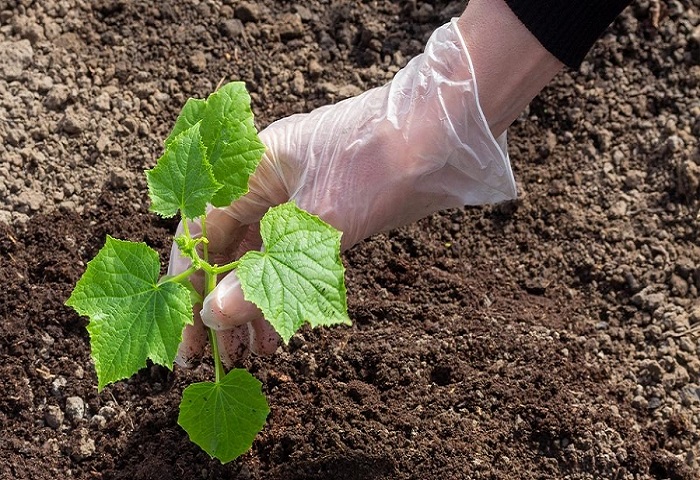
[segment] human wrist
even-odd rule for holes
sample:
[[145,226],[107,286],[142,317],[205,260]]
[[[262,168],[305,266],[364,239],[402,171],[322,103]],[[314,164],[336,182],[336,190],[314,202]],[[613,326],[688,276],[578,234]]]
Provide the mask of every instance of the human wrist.
[[459,29],[468,47],[478,88],[479,101],[492,133],[497,137],[514,121],[530,102],[564,66],[557,58],[546,50],[510,9],[503,0],[471,0],[464,12],[457,22]]

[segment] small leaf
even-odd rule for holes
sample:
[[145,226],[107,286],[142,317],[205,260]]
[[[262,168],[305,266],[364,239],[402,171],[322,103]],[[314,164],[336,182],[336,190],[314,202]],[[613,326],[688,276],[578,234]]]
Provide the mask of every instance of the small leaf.
[[146,172],[150,197],[152,202],[151,210],[167,218],[175,215],[180,210],[185,218],[193,219],[205,214],[207,205],[221,186],[214,178],[211,166],[206,157],[206,150],[202,142],[199,122],[180,134],[170,141],[163,156],[159,160],[154,168]]
[[215,177],[224,187],[219,190],[212,201],[213,205],[219,207],[227,206],[248,191],[248,178],[255,170],[265,150],[265,146],[259,141],[250,105],[250,97],[243,82],[232,82],[210,95],[207,101],[207,110],[204,120],[205,130],[203,130],[204,141],[208,149]]
[[197,257],[197,255],[195,251],[198,244],[201,243],[202,238],[193,238],[187,235],[179,235],[174,238],[174,241],[180,251],[180,254],[186,258],[193,259]]
[[178,419],[178,423],[188,434],[191,440],[211,456],[217,458],[223,463],[231,461],[250,449],[256,436],[264,426],[269,410],[266,399],[261,390],[261,383],[244,369],[233,369],[219,383],[205,382],[192,384],[184,390]]
[[174,283],[158,284],[160,265],[158,253],[143,243],[136,243],[118,240],[108,236],[105,245],[88,264],[86,271],[78,282],[66,304],[72,307],[80,314],[90,317],[88,328],[91,337],[92,353],[98,377],[98,390],[108,384],[129,377],[145,366],[148,358],[158,364],[172,368],[185,325],[193,323],[191,293],[184,286]]
[[257,166],[265,150],[265,146],[259,141],[250,104],[250,97],[243,82],[232,82],[225,85],[208,97],[206,101],[191,99],[187,102],[176,122],[175,127],[166,141],[167,146],[182,132],[201,121],[202,139],[214,176],[223,187],[218,190],[212,201],[213,205],[219,207],[227,206],[248,191],[248,179]]
[[261,220],[261,234],[264,246],[264,252],[249,251],[240,260],[237,272],[246,299],[256,304],[286,343],[306,321],[313,327],[340,324],[350,324],[347,309],[344,269],[340,256],[340,243],[341,233],[318,218],[303,211],[290,202],[270,209]]
[[202,119],[206,108],[207,100],[190,98],[187,101],[180,113],[172,130],[165,142],[166,147],[179,135],[184,131],[192,127]]
[[197,246],[202,243],[207,243],[207,239],[203,237],[193,238],[187,235],[179,235],[174,238],[174,242],[177,246],[180,252],[180,255],[190,260],[192,266],[198,269],[202,269],[205,262],[197,253]]

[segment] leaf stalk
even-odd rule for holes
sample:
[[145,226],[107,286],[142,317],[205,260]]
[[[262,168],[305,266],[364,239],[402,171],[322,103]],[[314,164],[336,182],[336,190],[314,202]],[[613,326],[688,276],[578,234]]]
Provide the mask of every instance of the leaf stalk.
[[179,274],[172,276],[163,276],[158,282],[158,286],[166,283],[180,283],[186,280],[194,273],[198,270],[196,267],[191,267],[184,271]]
[[[215,332],[211,328],[207,328],[207,332],[212,350],[212,354],[215,365],[215,381],[218,383],[222,381],[226,374],[219,352],[218,340]],[[205,268],[205,278],[203,296],[204,299],[213,291],[216,286],[217,280],[217,274],[209,269]],[[208,249],[208,242],[203,242],[203,258],[206,265],[211,266],[208,262],[208,258],[209,254]],[[204,215],[201,219],[202,236],[207,239],[206,223]]]

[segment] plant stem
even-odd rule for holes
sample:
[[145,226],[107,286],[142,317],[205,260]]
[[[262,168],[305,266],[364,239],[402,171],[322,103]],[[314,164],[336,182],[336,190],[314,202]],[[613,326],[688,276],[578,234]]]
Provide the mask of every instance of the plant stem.
[[[209,328],[207,328],[208,335],[212,350],[215,366],[215,380],[218,384],[223,379],[226,373],[219,354],[219,349],[218,342],[215,331]],[[206,298],[216,286],[217,280],[217,273],[213,270],[205,269],[205,280],[204,285],[203,298]],[[208,246],[207,242],[203,242],[203,254],[204,262],[208,265]],[[203,215],[201,220],[202,237],[207,238],[206,225],[206,219]]]
[[239,261],[234,261],[227,264],[220,266],[216,265],[212,266],[212,273],[216,274],[220,274],[228,272],[238,267]]
[[169,283],[170,282],[179,283],[187,279],[191,275],[197,271],[197,267],[190,267],[190,268],[177,275],[170,277],[163,277],[159,282],[159,284]]
[[216,336],[216,332],[208,327],[207,331],[212,350],[212,354],[214,358],[215,362],[215,382],[219,383],[222,381],[226,374],[223,364],[220,358],[218,343]]
[[191,238],[191,235],[189,229],[188,220],[183,216],[182,222],[183,230],[184,235],[188,238]]

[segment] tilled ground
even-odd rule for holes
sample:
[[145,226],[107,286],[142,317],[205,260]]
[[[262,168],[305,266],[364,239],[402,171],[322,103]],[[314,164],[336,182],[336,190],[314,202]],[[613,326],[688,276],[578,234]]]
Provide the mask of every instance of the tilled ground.
[[205,97],[222,80],[243,79],[249,84],[259,125],[344,98],[385,82],[419,50],[432,30],[463,10],[464,2],[193,1],[131,2],[120,0],[0,1],[0,336],[0,479],[82,478],[343,479],[545,478],[694,479],[700,476],[700,244],[698,237],[700,195],[700,6],[697,1],[636,1],[597,44],[580,71],[561,74],[510,129],[510,151],[522,195],[517,201],[497,206],[449,211],[367,241],[345,254],[352,328],[303,332],[272,357],[248,359],[244,365],[263,381],[273,411],[251,452],[224,467],[200,451],[176,424],[178,398],[189,381],[211,378],[211,365],[173,373],[155,366],[98,394],[84,321],[62,304],[106,234],[150,243],[166,257],[173,225],[148,214],[142,171],[153,164],[175,116],[188,96]]

